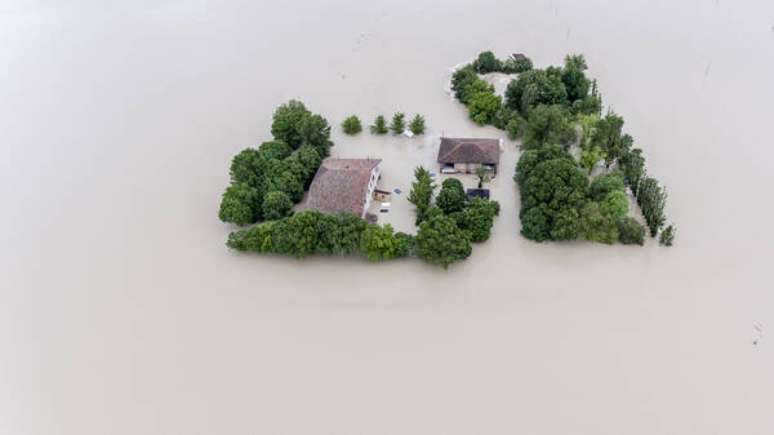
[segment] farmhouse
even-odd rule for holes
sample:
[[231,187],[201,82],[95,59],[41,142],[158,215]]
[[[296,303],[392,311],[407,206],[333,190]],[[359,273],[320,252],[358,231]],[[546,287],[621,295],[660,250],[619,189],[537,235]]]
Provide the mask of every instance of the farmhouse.
[[326,213],[349,212],[363,218],[368,210],[374,190],[380,177],[380,159],[349,159],[327,158],[321,164],[311,184],[306,202],[301,208],[308,209],[315,209]]
[[496,174],[500,156],[501,146],[501,140],[497,139],[473,138],[448,138],[444,137],[441,140],[438,156],[438,161],[442,173],[475,173],[479,166],[484,166]]

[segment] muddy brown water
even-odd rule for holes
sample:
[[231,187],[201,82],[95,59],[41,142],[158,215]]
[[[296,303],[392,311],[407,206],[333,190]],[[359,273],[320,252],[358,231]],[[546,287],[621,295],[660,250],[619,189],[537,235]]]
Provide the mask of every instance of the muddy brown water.
[[[480,1],[309,2],[188,1],[70,2],[6,0],[0,7],[0,321],[0,433],[17,434],[335,434],[375,433],[404,434],[769,434],[774,432],[774,343],[769,335],[774,324],[772,207],[771,130],[774,66],[774,3],[761,1],[605,2]],[[510,179],[519,152],[507,141],[500,175],[491,186],[503,209],[490,240],[467,261],[445,271],[411,260],[382,264],[339,258],[297,260],[230,253],[223,244],[230,229],[215,216],[233,154],[268,138],[272,109],[290,98],[298,98],[336,124],[353,112],[369,123],[377,113],[424,113],[431,131],[423,138],[407,139],[335,136],[334,156],[384,158],[384,184],[405,190],[390,215],[397,228],[412,226],[405,199],[414,165],[432,161],[438,136],[499,135],[496,129],[475,127],[443,88],[450,68],[484,50],[528,53],[538,66],[560,63],[565,53],[584,53],[607,103],[626,118],[626,128],[645,151],[649,171],[669,187],[668,215],[678,226],[677,246],[666,250],[651,241],[644,247],[530,243],[518,236],[517,191]]]

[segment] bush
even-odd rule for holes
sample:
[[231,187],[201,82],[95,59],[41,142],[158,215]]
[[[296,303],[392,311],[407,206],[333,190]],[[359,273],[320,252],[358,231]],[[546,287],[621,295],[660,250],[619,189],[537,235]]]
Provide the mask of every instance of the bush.
[[619,241],[623,244],[636,244],[642,246],[644,243],[645,229],[641,224],[631,217],[619,220],[618,225]]
[[266,220],[273,220],[280,219],[287,216],[290,212],[293,206],[293,203],[290,198],[285,192],[279,191],[271,191],[264,198],[262,205],[263,218]]
[[349,135],[354,135],[360,133],[362,130],[362,125],[358,117],[353,114],[345,119],[342,123],[342,128],[345,133]]
[[448,178],[442,182],[442,187],[436,199],[436,205],[446,214],[462,211],[464,209],[467,199],[464,187],[461,181],[455,178]]
[[419,228],[416,239],[417,253],[420,258],[432,264],[436,264],[446,268],[452,263],[466,259],[472,252],[469,235],[458,227],[452,218],[442,215],[436,215],[422,223]]
[[417,114],[411,121],[409,125],[409,130],[415,135],[419,135],[424,134],[425,130],[425,119],[421,115]]
[[374,124],[370,126],[370,130],[372,134],[382,135],[387,133],[389,131],[384,116],[378,115],[375,119]]
[[392,120],[390,125],[390,129],[393,134],[397,135],[402,134],[405,130],[406,125],[405,122],[405,115],[400,112],[393,114]]

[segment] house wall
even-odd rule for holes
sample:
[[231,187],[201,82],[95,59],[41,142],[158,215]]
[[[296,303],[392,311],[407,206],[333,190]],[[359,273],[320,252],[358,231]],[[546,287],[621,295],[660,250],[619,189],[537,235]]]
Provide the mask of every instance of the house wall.
[[364,218],[370,206],[373,195],[373,192],[376,187],[377,186],[380,174],[380,168],[378,165],[373,169],[372,169],[367,191],[364,200],[364,207],[363,212],[361,216]]

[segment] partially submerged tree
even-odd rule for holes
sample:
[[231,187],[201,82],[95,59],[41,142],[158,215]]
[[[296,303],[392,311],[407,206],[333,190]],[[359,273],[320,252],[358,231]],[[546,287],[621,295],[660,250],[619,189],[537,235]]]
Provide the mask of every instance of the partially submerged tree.
[[393,114],[392,120],[390,125],[390,129],[394,135],[402,134],[405,130],[406,125],[405,122],[405,114],[401,112]]
[[360,119],[355,115],[351,115],[345,119],[342,123],[342,128],[345,133],[349,135],[354,135],[360,133],[362,130],[362,125]]
[[386,121],[383,115],[378,115],[375,119],[374,124],[370,125],[370,130],[372,134],[382,135],[388,133],[388,129]]
[[266,194],[263,201],[262,206],[263,218],[266,220],[274,220],[283,218],[289,215],[293,206],[293,203],[291,199],[285,192],[279,191],[273,191]]
[[526,148],[531,148],[540,147],[549,144],[558,144],[567,147],[575,141],[577,137],[575,128],[569,117],[569,113],[562,107],[558,105],[539,105],[530,112],[528,119],[525,125],[523,136],[523,141]]
[[415,224],[418,225],[426,218],[426,214],[431,205],[432,196],[436,186],[433,182],[429,172],[424,167],[420,166],[415,169],[415,181],[412,183],[412,187],[408,197],[409,202],[415,205],[416,211],[416,219]]
[[670,247],[672,246],[676,233],[676,229],[674,225],[670,225],[661,232],[659,241],[660,245]]
[[227,188],[223,195],[219,212],[220,221],[233,223],[237,225],[242,226],[256,222],[259,218],[260,214],[261,198],[260,192],[246,183],[237,182]]
[[436,199],[436,205],[446,214],[462,211],[464,209],[467,199],[464,187],[461,181],[455,178],[448,178],[443,181],[441,189]]
[[412,119],[409,125],[409,130],[415,135],[419,135],[424,134],[425,130],[425,119],[421,115],[417,114]]
[[451,217],[443,215],[436,215],[421,223],[416,237],[417,253],[420,258],[432,264],[436,264],[446,268],[452,263],[466,259],[472,252],[469,234],[459,228]]

